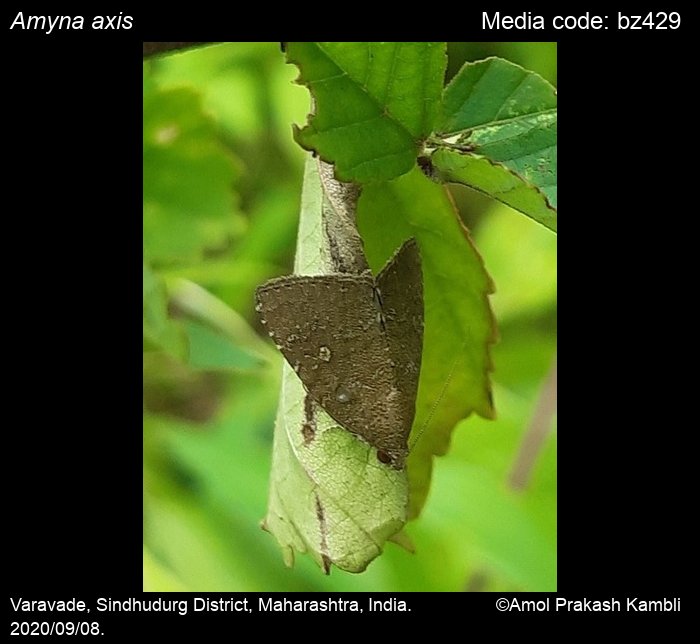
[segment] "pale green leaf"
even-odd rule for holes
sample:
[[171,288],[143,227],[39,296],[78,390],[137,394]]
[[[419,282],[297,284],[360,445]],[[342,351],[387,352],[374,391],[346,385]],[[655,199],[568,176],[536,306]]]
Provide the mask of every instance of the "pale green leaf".
[[305,421],[303,405],[305,391],[301,382],[289,365],[285,362],[273,451],[273,467],[266,527],[277,539],[283,548],[286,562],[290,565],[294,560],[294,552],[309,552],[321,567],[328,569],[331,563],[348,572],[361,572],[382,551],[385,541],[402,529],[406,519],[407,485],[405,471],[394,470],[380,462],[371,446],[346,430],[325,414],[317,420],[314,440],[306,444],[302,430]]
[[[375,448],[340,426],[319,407],[313,441],[305,441],[304,387],[290,366],[285,361],[274,440],[269,502],[265,525],[282,547],[286,562],[291,565],[295,552],[308,552],[324,570],[329,570],[331,563],[348,572],[361,572],[382,550],[387,539],[399,532],[405,523],[408,491],[405,470],[396,470],[378,461]],[[322,241],[322,215],[324,204],[316,160],[308,159],[305,177],[295,267],[297,274],[323,274],[329,271]]]

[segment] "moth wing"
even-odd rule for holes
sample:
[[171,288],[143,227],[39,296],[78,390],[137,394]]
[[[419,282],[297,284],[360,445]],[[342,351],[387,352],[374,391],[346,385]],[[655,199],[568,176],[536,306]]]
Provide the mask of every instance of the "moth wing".
[[422,356],[424,319],[423,282],[420,252],[416,240],[412,238],[405,242],[381,271],[376,280],[381,299],[388,342],[395,365],[395,378],[398,388],[402,393],[407,440],[415,414],[415,403],[418,387]]
[[348,430],[361,436],[378,449],[393,452],[405,443],[402,429],[395,426],[399,420],[393,411],[392,396],[396,389],[389,344],[380,323],[379,309],[376,304],[373,277],[368,273],[364,275],[289,276],[272,280],[256,289],[257,309],[269,334],[299,377],[310,396],[333,418]]

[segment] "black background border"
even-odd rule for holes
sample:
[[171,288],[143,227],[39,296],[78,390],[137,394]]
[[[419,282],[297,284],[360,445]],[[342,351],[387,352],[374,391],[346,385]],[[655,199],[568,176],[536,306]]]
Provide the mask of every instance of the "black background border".
[[[7,579],[11,596],[39,599],[142,596],[141,357],[141,42],[186,35],[189,40],[312,40],[320,34],[278,30],[252,31],[219,13],[150,15],[122,8],[135,19],[131,31],[38,33],[8,29],[19,9],[6,11],[4,99],[8,137],[4,225],[6,377],[5,454],[9,465],[6,491]],[[481,28],[481,8],[461,12],[459,33],[390,33],[394,40],[558,40],[559,190],[563,213],[558,235],[559,310],[558,595],[572,597],[644,596],[650,599],[678,596],[688,554],[678,536],[686,531],[684,467],[677,457],[688,427],[673,360],[687,344],[680,291],[686,270],[679,231],[687,214],[683,122],[689,104],[681,46],[687,26],[675,31],[486,31]],[[450,608],[495,616],[494,598],[478,594],[411,595],[412,616]],[[346,33],[325,29],[322,38],[342,40],[379,39],[390,34]],[[182,633],[183,620],[145,615],[148,624]],[[106,426],[93,425],[104,405],[114,412]],[[127,634],[126,618],[112,614],[116,629]],[[406,614],[386,613],[383,618],[397,620]]]

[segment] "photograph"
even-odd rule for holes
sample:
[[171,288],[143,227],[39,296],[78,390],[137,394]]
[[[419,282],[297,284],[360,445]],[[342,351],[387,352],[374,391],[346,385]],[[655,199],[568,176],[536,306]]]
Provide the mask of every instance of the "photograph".
[[143,592],[250,593],[557,592],[557,42],[143,42]]

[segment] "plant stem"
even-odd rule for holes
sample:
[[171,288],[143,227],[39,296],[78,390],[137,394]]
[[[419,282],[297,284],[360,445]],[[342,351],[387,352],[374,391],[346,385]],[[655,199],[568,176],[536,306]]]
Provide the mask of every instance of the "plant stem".
[[555,356],[548,374],[542,386],[538,402],[530,424],[523,438],[520,448],[509,477],[509,486],[516,490],[523,490],[527,484],[535,463],[552,426],[552,418],[556,412],[557,402],[557,369]]
[[340,182],[334,176],[334,167],[318,159],[319,175],[323,194],[322,223],[324,234],[324,240],[327,244],[332,263],[332,272],[358,274],[370,270],[364,252],[363,244],[356,225],[356,208],[360,193],[360,188],[357,184]]

